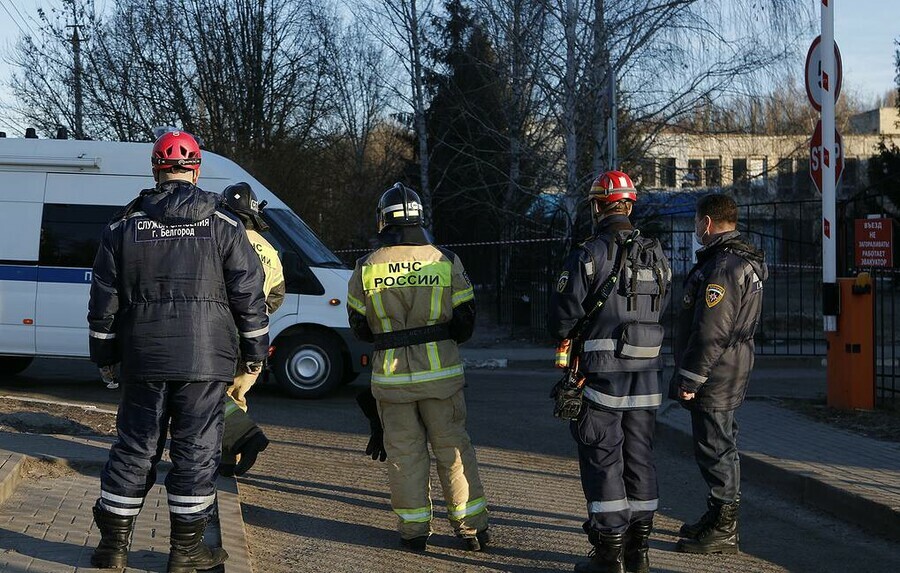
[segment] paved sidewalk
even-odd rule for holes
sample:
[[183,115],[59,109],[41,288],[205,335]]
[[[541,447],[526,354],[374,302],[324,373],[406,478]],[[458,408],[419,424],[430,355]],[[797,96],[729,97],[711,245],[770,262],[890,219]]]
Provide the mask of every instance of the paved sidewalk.
[[[99,541],[99,533],[93,524],[91,508],[99,492],[99,471],[105,461],[111,439],[12,433],[0,432],[0,507],[0,573],[58,573],[101,571],[90,567],[90,554]],[[165,489],[162,485],[169,464],[162,462],[156,484],[149,494],[137,522],[129,556],[129,573],[165,572],[169,546],[169,523]],[[233,479],[220,478],[218,498],[219,521],[208,526],[205,537],[210,544],[222,543],[231,557],[222,571],[229,573],[252,573],[236,484]],[[42,464],[35,460],[50,460]]]
[[[736,411],[739,428],[738,447],[741,455],[743,476],[778,489],[808,505],[825,511],[877,534],[900,540],[900,444],[878,440],[855,434],[811,420],[800,414],[778,406],[777,401],[749,400]],[[690,434],[690,414],[674,402],[667,402],[659,416],[660,432],[672,429],[679,431],[687,444]]]
[[[738,410],[737,418],[740,428],[738,446],[741,453],[743,475],[779,490],[807,505],[825,511],[879,535],[900,540],[900,444],[869,438],[814,421],[800,414],[779,406],[777,398],[824,399],[826,392],[826,370],[821,357],[797,357],[760,354],[757,358],[748,391],[749,400]],[[549,348],[472,348],[462,347],[462,355],[472,366],[538,368],[552,372],[553,351]],[[659,416],[660,431],[676,430],[690,452],[690,415],[673,402],[667,402]],[[662,374],[664,391],[671,374],[671,355],[666,355],[669,366]]]

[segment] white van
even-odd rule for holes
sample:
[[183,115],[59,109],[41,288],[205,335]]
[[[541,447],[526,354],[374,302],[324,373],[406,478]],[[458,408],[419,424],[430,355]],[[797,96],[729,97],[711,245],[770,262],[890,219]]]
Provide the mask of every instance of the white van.
[[[152,144],[87,141],[0,138],[0,373],[11,374],[23,371],[35,357],[88,357],[88,329],[86,319],[92,265],[103,226],[143,189],[155,186],[149,169]],[[261,200],[269,202],[263,214],[272,229],[263,234],[279,250],[285,271],[287,292],[283,306],[270,318],[270,335],[274,349],[270,367],[278,382],[294,397],[319,397],[354,379],[366,367],[368,347],[357,342],[350,333],[345,305],[350,272],[286,204],[231,160],[204,151],[199,186],[206,191],[220,193],[227,185],[246,180]]]

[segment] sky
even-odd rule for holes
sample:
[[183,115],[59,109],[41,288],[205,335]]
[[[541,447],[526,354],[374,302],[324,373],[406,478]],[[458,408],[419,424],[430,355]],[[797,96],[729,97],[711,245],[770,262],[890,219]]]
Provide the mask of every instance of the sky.
[[[859,95],[863,101],[872,101],[894,87],[894,40],[900,37],[900,0],[833,0],[835,5],[835,37],[842,55],[844,75],[843,86]],[[6,103],[11,96],[5,86],[12,70],[6,61],[6,55],[21,34],[20,27],[28,32],[28,24],[36,30],[37,8],[42,6],[45,10],[62,5],[60,0],[0,0],[0,100]],[[21,126],[4,125],[4,120],[0,118],[0,131],[7,131],[12,136],[21,132]],[[798,57],[796,67],[798,79],[802,78],[805,50]],[[106,0],[98,0],[98,5],[104,5]],[[22,23],[20,16],[26,20]]]

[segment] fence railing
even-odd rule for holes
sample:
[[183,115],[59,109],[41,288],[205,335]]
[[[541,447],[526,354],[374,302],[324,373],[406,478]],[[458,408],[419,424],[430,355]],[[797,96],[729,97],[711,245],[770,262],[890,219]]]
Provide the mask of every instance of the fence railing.
[[[827,348],[823,327],[821,300],[821,201],[811,200],[740,205],[739,228],[749,241],[765,251],[770,276],[765,285],[761,323],[756,336],[757,353],[766,355],[825,356]],[[548,304],[566,256],[569,243],[562,238],[528,238],[510,241],[446,245],[461,257],[475,288],[479,312],[508,333],[511,338],[550,342],[547,327]],[[633,220],[645,235],[659,238],[671,262],[674,275],[671,302],[665,318],[667,336],[671,336],[677,315],[683,306],[683,282],[694,264],[694,211],[642,212],[638,203]],[[874,273],[876,289],[876,366],[879,400],[894,400],[900,390],[900,324],[896,319],[900,304],[900,270],[884,269]],[[843,202],[839,209],[839,276],[855,276],[852,253],[854,227],[853,220],[885,207],[883,199],[865,197]],[[351,264],[363,251],[338,251]]]

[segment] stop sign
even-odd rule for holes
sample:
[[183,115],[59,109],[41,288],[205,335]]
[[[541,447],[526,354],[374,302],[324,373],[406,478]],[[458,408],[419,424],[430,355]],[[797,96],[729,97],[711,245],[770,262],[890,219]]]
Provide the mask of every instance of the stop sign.
[[[810,142],[810,175],[818,191],[822,192],[823,153],[822,132],[822,120],[818,121]],[[835,128],[835,185],[837,186],[843,171],[844,163],[842,137]]]

